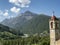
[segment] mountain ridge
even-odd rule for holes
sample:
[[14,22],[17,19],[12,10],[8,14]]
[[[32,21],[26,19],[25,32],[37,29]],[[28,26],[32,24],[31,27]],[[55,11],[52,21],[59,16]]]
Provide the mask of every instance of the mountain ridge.
[[[24,34],[26,33],[26,34],[35,34],[35,33],[42,33],[43,31],[49,31],[49,20],[52,17],[44,14],[34,14],[34,13],[28,11],[22,14],[23,15],[17,18],[17,17],[13,19],[13,21],[11,21],[11,23],[9,23],[9,24],[7,22],[9,22],[10,20],[6,22],[8,24],[8,26],[12,27],[12,28],[14,28],[14,29],[18,30],[18,33],[20,31],[21,33],[24,33]],[[12,24],[12,22],[14,23],[17,22],[16,24]],[[30,17],[30,19],[29,19],[29,16],[32,16],[32,18]],[[11,24],[9,25],[9,24]],[[10,26],[11,25],[11,26]]]
[[[22,25],[23,22],[25,22],[29,20],[38,15],[38,14],[33,13],[29,11],[27,11],[25,12],[19,16],[16,17],[11,19],[7,19],[1,22],[1,24],[2,24],[6,25],[10,27],[14,27],[14,25],[18,25],[17,24]],[[20,24],[20,23],[21,23],[21,24]]]

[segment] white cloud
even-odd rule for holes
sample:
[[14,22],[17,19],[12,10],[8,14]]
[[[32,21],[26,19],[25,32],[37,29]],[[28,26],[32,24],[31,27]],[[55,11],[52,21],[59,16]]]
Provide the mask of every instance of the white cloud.
[[15,4],[15,5],[19,5],[18,2],[18,0],[9,0],[9,2]]
[[18,2],[16,1],[18,0],[9,0],[9,2],[14,3]]
[[21,4],[22,9],[24,7],[29,7],[29,5],[27,5]]
[[18,13],[20,10],[20,8],[12,7],[10,10],[11,12]]
[[29,4],[32,2],[29,0],[9,0],[9,2],[14,4],[20,7],[29,7]]
[[9,15],[8,12],[4,12],[3,16],[8,16]]
[[8,16],[9,14],[8,15],[8,10],[2,11],[1,9],[0,11],[0,16]]
[[30,2],[30,0],[18,0],[19,2],[25,4],[29,4]]
[[0,23],[2,21],[9,16],[8,11],[9,10],[2,11],[1,9],[0,11]]
[[27,7],[30,3],[32,1],[28,0],[19,0],[20,4],[21,2],[21,7]]

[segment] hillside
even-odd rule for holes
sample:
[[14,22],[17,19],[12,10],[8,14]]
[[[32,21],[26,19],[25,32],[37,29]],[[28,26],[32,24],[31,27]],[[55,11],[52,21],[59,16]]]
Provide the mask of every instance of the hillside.
[[16,30],[7,26],[0,24],[0,39],[12,39],[17,38],[17,34],[18,35],[20,36],[24,34],[20,33],[20,30],[19,32]]
[[15,34],[11,31],[14,29],[12,29],[7,26],[0,24],[0,38],[4,38],[4,39],[12,37],[12,34],[14,37]]
[[26,33],[32,34],[37,33],[42,33],[44,31],[48,31],[49,29],[49,19],[50,17],[42,14],[33,18],[27,22],[25,22],[25,24],[23,26],[19,27],[16,28],[20,29],[21,32]]
[[0,24],[0,32],[6,31],[9,32],[10,30],[11,29],[7,26]]
[[[20,32],[21,33],[32,34],[39,33],[39,34],[45,31],[49,31],[49,22],[50,16],[49,16],[42,14],[39,15],[31,12],[30,11],[26,11],[24,14],[23,12],[21,16],[16,16],[18,17],[13,18],[13,20],[11,19],[7,21],[7,19],[5,22],[5,20],[1,23],[3,24],[13,28],[17,30],[15,30],[18,34]],[[11,22],[11,20],[12,20],[12,21]],[[14,32],[14,31],[13,30],[13,32]]]

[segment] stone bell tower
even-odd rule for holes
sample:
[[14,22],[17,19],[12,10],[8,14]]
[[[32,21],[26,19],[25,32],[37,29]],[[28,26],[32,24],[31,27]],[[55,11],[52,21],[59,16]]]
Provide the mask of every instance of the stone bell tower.
[[57,45],[56,42],[58,39],[59,41],[59,21],[54,15],[53,13],[53,15],[49,21],[49,25],[50,31],[50,45]]

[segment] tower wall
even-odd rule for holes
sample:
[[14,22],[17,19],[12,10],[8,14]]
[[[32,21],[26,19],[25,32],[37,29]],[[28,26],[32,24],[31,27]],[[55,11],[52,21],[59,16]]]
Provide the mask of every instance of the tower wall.
[[50,45],[55,45],[55,30],[50,30]]
[[60,41],[59,38],[60,40],[59,29],[59,21],[55,16],[51,16],[53,17],[49,20],[49,22],[50,34],[50,45],[60,45]]

